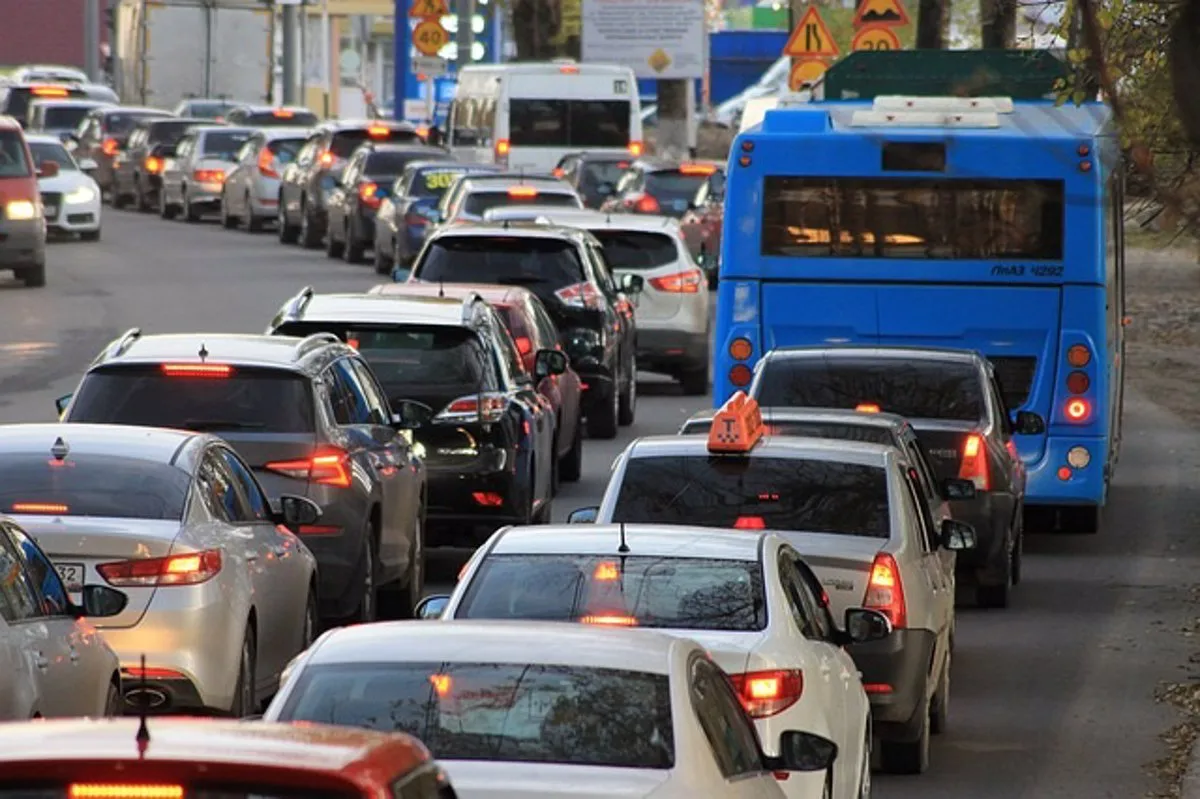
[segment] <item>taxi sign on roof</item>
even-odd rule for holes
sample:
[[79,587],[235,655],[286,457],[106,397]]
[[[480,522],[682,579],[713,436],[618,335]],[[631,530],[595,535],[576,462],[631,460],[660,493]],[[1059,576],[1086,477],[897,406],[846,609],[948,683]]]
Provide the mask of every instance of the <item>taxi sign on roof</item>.
[[765,430],[759,406],[756,400],[747,396],[744,391],[737,391],[714,415],[709,433],[707,449],[711,452],[749,452],[764,434]]

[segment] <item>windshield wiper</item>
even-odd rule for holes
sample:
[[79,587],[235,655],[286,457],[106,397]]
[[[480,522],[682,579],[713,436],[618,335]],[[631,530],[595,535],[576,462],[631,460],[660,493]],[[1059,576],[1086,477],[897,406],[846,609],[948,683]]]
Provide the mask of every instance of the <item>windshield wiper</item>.
[[243,422],[231,420],[188,419],[183,422],[182,428],[201,432],[219,430],[245,430],[260,429],[265,427],[265,423],[251,422]]

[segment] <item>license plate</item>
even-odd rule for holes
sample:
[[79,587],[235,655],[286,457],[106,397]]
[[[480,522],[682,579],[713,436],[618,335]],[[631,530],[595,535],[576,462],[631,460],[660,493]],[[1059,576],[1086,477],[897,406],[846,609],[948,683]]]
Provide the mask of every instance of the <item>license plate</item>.
[[85,567],[81,564],[72,564],[60,563],[55,566],[58,573],[64,584],[64,586],[68,593],[78,593],[82,591],[84,581]]
[[44,208],[44,212],[47,217],[56,217],[58,213],[58,206],[50,205],[45,205]]

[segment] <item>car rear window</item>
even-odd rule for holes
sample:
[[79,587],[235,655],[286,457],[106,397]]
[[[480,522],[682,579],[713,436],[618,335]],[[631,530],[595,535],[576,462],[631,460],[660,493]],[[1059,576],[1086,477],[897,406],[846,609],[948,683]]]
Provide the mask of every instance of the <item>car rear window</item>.
[[167,115],[154,112],[120,112],[103,115],[102,126],[105,133],[112,135],[123,135],[132,131],[139,121],[147,118],[158,117]]
[[409,195],[415,197],[440,199],[459,177],[470,172],[467,168],[448,166],[442,167],[431,167],[419,169],[413,179],[408,191]]
[[68,421],[164,427],[212,431],[237,431],[269,433],[311,433],[314,429],[312,398],[308,380],[299,374],[277,369],[231,366],[227,375],[199,376],[168,372],[168,366],[102,367],[86,375],[72,404]]
[[663,206],[678,211],[684,211],[701,186],[710,179],[710,175],[700,174],[685,174],[677,170],[662,170],[647,173],[645,180],[645,191],[656,199]]
[[597,187],[605,183],[615,186],[627,170],[630,164],[628,160],[610,162],[594,161],[583,164],[580,183],[585,186]]
[[183,121],[157,122],[150,125],[147,132],[147,140],[151,143],[176,143],[184,134],[190,128],[197,124],[193,119]]
[[212,158],[228,161],[233,161],[237,152],[253,133],[250,131],[217,131],[206,133],[203,138],[202,151],[203,157]]
[[592,148],[625,148],[630,140],[631,104],[626,100],[566,100],[513,98],[509,102],[509,136],[512,146]]
[[[169,520],[181,520],[191,480],[186,473],[172,465],[124,457],[116,453],[76,455],[69,453],[62,462],[50,456],[48,450],[43,454],[0,454],[0,513],[52,513],[59,515]],[[70,433],[64,435],[70,448]]]
[[665,675],[621,669],[515,663],[433,662],[333,663],[303,667],[280,715],[280,720],[313,722],[409,733],[420,739],[441,761],[460,760],[562,764],[624,768],[671,769],[675,761],[669,678]]
[[250,127],[309,127],[318,125],[321,119],[314,113],[307,111],[288,111],[284,112],[270,111],[248,113],[240,123]]
[[400,129],[387,128],[385,132],[370,133],[368,129],[346,130],[335,133],[332,138],[330,150],[334,156],[344,159],[349,158],[357,147],[367,140],[380,143],[411,144],[422,144],[423,140],[419,137],[415,131]]
[[468,195],[463,205],[464,213],[475,216],[481,216],[488,210],[499,207],[523,205],[533,205],[572,208],[580,208],[581,204],[575,194],[540,192],[534,194],[514,193],[507,190],[501,191],[486,191],[474,192]]
[[630,556],[617,559],[605,556],[555,555],[492,555],[483,560],[455,617],[466,619],[510,619],[633,625],[651,628],[738,631],[758,631],[766,628],[766,605],[761,568],[757,562],[701,558]]
[[761,406],[851,408],[864,404],[877,406],[880,410],[913,419],[940,419],[964,421],[980,421],[984,416],[982,377],[974,363],[936,360],[845,358],[780,358],[766,362],[752,390]]
[[0,177],[6,178],[17,177],[27,177],[33,173],[26,151],[24,136],[18,131],[8,129],[0,131]]
[[711,527],[830,533],[881,538],[891,535],[886,471],[880,466],[797,458],[705,456],[635,457],[627,463],[611,522],[692,525]]
[[584,273],[575,245],[558,239],[511,236],[442,236],[429,244],[414,274],[418,280],[427,282],[484,283],[525,286],[535,291],[547,288],[553,290],[585,282]]
[[428,158],[428,154],[418,151],[413,152],[376,152],[369,155],[365,165],[365,173],[374,178],[390,177],[394,178],[400,175],[406,166],[411,162]]
[[[766,419],[767,434],[840,440],[887,445],[896,445],[897,441],[889,429],[881,427],[830,422],[802,421],[777,421]],[[681,432],[688,435],[703,434],[707,435],[711,427],[711,419],[688,421]]]
[[657,268],[679,260],[679,251],[675,239],[668,235],[661,233],[604,229],[591,229],[592,234],[601,242],[606,259],[610,266],[615,269],[646,270]]
[[43,117],[43,126],[48,129],[74,129],[93,108],[92,106],[50,106],[45,109]]

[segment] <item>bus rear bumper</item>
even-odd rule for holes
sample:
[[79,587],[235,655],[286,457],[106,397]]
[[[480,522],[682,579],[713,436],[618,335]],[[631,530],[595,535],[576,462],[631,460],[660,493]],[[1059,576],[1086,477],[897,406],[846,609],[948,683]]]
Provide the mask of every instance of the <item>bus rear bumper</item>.
[[[1108,464],[1108,439],[1103,437],[1051,436],[1047,441],[1043,457],[1035,463],[1027,465],[1026,493],[1024,503],[1026,507],[1070,505],[1103,505],[1106,497],[1106,472]],[[1072,468],[1068,462],[1068,452],[1076,447],[1086,448],[1091,458],[1083,469]]]

